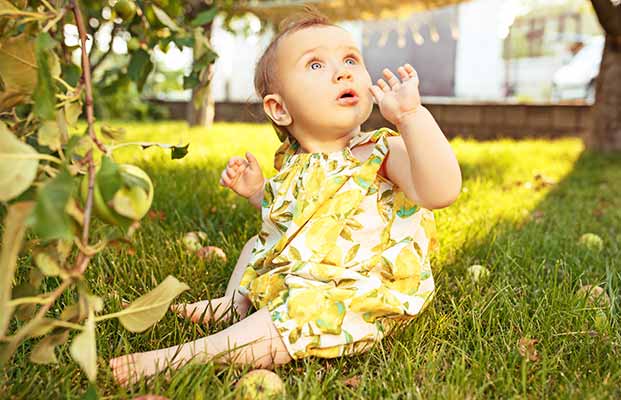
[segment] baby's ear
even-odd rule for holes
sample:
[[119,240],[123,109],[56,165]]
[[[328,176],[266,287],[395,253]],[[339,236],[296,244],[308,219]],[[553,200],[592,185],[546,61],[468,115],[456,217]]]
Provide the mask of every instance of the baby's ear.
[[264,111],[270,118],[273,121],[280,126],[287,126],[292,123],[292,119],[287,109],[281,96],[277,94],[266,95],[263,99],[263,105]]

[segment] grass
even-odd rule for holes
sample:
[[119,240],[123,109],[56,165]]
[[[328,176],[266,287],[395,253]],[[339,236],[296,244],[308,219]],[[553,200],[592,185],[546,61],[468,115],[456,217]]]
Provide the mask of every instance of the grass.
[[[479,142],[459,139],[452,140],[464,176],[463,193],[451,207],[435,211],[442,249],[433,262],[438,290],[435,300],[415,322],[364,355],[332,360],[307,359],[276,369],[285,381],[290,399],[335,398],[584,398],[601,399],[621,397],[621,343],[619,310],[621,238],[621,156],[588,154],[577,138],[554,140],[540,140]],[[221,295],[243,244],[260,229],[260,215],[242,199],[218,186],[219,175],[228,157],[250,150],[258,157],[266,175],[272,175],[272,155],[279,143],[268,125],[216,124],[211,130],[189,129],[182,123],[135,124],[115,123],[126,127],[132,139],[191,143],[189,156],[181,160],[170,160],[166,151],[150,148],[145,151],[119,150],[115,158],[141,166],[152,176],[156,189],[153,209],[165,213],[165,220],[147,218],[135,236],[133,248],[108,249],[93,261],[87,276],[92,292],[104,298],[107,312],[120,310],[121,299],[132,300],[171,274],[192,286],[179,300],[190,301]],[[226,321],[207,327],[186,322],[169,313],[156,326],[142,334],[128,333],[114,320],[98,324],[99,373],[96,390],[102,398],[129,398],[146,393],[160,394],[172,399],[233,398],[232,385],[244,371],[215,365],[187,366],[167,380],[161,376],[126,390],[114,384],[106,360],[128,352],[144,351],[192,340],[223,328]],[[59,365],[41,366],[27,362],[32,341],[20,347],[10,366],[0,374],[0,398],[80,398],[89,386],[86,378],[69,356],[67,344],[57,350]],[[204,262],[184,253],[180,240],[183,233],[201,229],[209,234],[210,244],[222,247],[229,257],[227,262]],[[601,285],[613,300],[612,306],[598,309],[574,294],[584,284]],[[588,251],[576,243],[584,232],[598,233],[606,244],[601,252]],[[477,284],[468,277],[467,268],[474,264],[483,264],[491,271],[490,278]],[[536,339],[537,361],[527,361],[518,345],[521,338]],[[23,256],[18,274],[20,281],[28,274],[29,259]],[[539,187],[537,173],[557,183]],[[46,281],[47,289],[56,285],[54,280]]]

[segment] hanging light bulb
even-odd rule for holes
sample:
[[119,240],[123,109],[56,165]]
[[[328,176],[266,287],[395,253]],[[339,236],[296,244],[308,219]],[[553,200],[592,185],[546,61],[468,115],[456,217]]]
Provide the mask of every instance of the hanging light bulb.
[[398,30],[398,41],[397,43],[399,48],[403,48],[406,47],[406,39],[405,34],[406,28],[404,24],[399,23]]
[[413,41],[419,46],[422,46],[424,43],[424,38],[420,33],[418,30],[418,26],[416,24],[412,24],[410,27],[411,32]]
[[390,30],[389,29],[385,29],[382,33],[378,41],[378,47],[382,48],[385,47],[386,43],[387,43],[390,32]]
[[434,24],[432,20],[429,24],[429,32],[432,42],[436,43],[438,42],[440,38],[439,33],[435,24]]
[[454,40],[458,40],[460,34],[458,24],[458,5],[455,5],[453,13],[451,18],[450,25],[451,35]]

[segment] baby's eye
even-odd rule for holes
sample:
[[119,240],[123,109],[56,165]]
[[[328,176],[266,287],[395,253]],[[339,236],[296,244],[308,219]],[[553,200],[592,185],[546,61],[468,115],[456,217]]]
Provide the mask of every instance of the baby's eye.
[[349,62],[350,65],[355,65],[357,64],[357,60],[355,58],[349,57],[344,61],[347,63]]
[[[315,70],[322,66],[321,65],[319,62],[313,62],[310,64],[310,68],[313,70]],[[316,69],[315,66],[318,66]]]

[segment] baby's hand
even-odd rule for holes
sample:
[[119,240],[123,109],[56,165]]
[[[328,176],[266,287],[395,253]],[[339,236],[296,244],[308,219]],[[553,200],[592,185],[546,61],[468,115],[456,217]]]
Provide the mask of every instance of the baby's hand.
[[263,189],[264,178],[258,162],[254,156],[248,151],[246,155],[247,160],[241,157],[232,157],[228,162],[226,167],[223,171],[219,183],[223,186],[227,187],[234,191],[241,196],[248,198],[254,195],[259,191]]
[[386,67],[383,71],[384,75],[388,81],[388,85],[383,79],[378,79],[378,85],[372,85],[370,89],[375,100],[379,107],[381,113],[385,119],[396,126],[406,115],[415,113],[421,105],[421,100],[419,90],[419,81],[417,73],[410,64],[406,64],[397,70],[403,82],[400,82],[398,78]]

